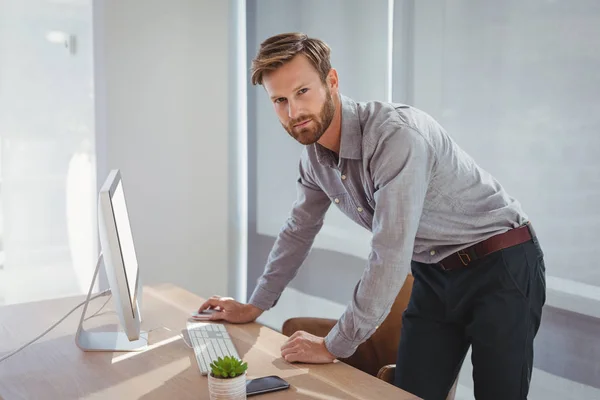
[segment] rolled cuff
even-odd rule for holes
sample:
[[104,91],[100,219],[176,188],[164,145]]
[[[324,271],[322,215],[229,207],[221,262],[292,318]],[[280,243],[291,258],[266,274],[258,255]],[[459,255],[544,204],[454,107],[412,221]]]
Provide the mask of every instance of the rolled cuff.
[[264,311],[269,309],[276,305],[281,293],[272,292],[265,288],[261,285],[258,285],[255,289],[248,303],[253,305]]
[[336,324],[328,334],[325,338],[325,345],[328,351],[332,354],[337,358],[347,358],[351,356],[356,350],[360,342],[354,342],[347,339],[342,335],[339,329],[339,324]]

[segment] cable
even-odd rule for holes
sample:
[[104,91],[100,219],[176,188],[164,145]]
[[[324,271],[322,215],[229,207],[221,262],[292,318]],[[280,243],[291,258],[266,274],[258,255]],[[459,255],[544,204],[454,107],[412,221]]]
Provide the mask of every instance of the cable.
[[192,345],[188,344],[187,340],[186,340],[184,335],[182,334],[180,334],[183,340],[183,341],[188,348],[193,349],[194,347]]
[[[161,326],[161,327],[154,328],[148,331],[148,334],[153,331],[160,329],[164,329],[170,332],[173,330],[165,326]],[[185,338],[185,337],[182,332],[180,335],[187,347],[193,349],[193,346],[190,345]]]
[[173,331],[169,328],[165,326],[159,326],[161,327],[156,327],[151,329],[147,331],[148,334],[152,332],[160,329],[164,329],[171,332]]
[[[106,306],[112,297],[112,293],[111,292],[108,296],[108,298],[105,302],[95,313],[90,316],[85,318],[84,321],[86,321],[96,316],[103,315],[98,313]],[[107,311],[106,313],[115,312],[113,311]],[[104,312],[103,314],[105,314]]]
[[[161,326],[148,330],[147,332],[149,336],[149,333],[159,329],[164,329],[170,332],[173,330],[165,326]],[[185,338],[185,337],[182,332],[180,335],[182,338],[187,347],[193,349],[193,346],[190,345]],[[147,340],[146,341],[147,343]]]
[[[70,311],[63,317],[57,322],[37,337],[8,354],[0,358],[0,362],[4,361],[38,340],[48,333],[63,321],[71,314],[75,311],[80,307],[86,304],[87,300],[80,303]],[[89,300],[90,301],[100,297],[104,296],[111,291],[108,289],[97,294],[91,297]],[[104,307],[105,303],[102,307]]]

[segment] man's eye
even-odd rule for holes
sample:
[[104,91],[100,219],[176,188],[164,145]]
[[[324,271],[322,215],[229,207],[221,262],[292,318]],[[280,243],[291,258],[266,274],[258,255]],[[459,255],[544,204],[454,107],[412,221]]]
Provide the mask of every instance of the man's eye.
[[285,101],[287,99],[283,98],[277,98],[275,101],[275,103],[280,103]]
[[299,93],[302,94],[306,93],[308,90],[307,88],[304,88],[300,90]]

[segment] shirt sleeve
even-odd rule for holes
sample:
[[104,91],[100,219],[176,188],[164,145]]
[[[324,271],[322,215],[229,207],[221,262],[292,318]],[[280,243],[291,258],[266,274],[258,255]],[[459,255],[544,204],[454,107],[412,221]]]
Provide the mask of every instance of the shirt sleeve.
[[409,272],[415,239],[435,159],[432,148],[421,134],[408,127],[401,127],[381,137],[370,161],[370,168],[375,190],[375,208],[373,220],[371,249],[366,268],[354,291],[352,300],[338,322],[325,338],[325,345],[334,356],[346,358],[354,353],[359,344],[368,339],[387,316]]
[[249,303],[263,310],[268,310],[276,304],[281,294],[287,285],[296,275],[299,268],[307,257],[316,236],[322,227],[325,215],[330,205],[330,199],[310,178],[301,160],[300,167],[300,173],[297,183],[297,198],[292,208],[291,214],[283,226],[270,253],[265,269],[250,299]]

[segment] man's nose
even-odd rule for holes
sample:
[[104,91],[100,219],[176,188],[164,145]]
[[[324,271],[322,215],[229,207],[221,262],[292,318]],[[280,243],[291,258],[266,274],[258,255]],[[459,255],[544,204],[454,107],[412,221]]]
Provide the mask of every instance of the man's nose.
[[298,117],[300,115],[299,111],[299,107],[297,103],[293,101],[289,101],[288,104],[288,114],[290,119],[294,119]]

